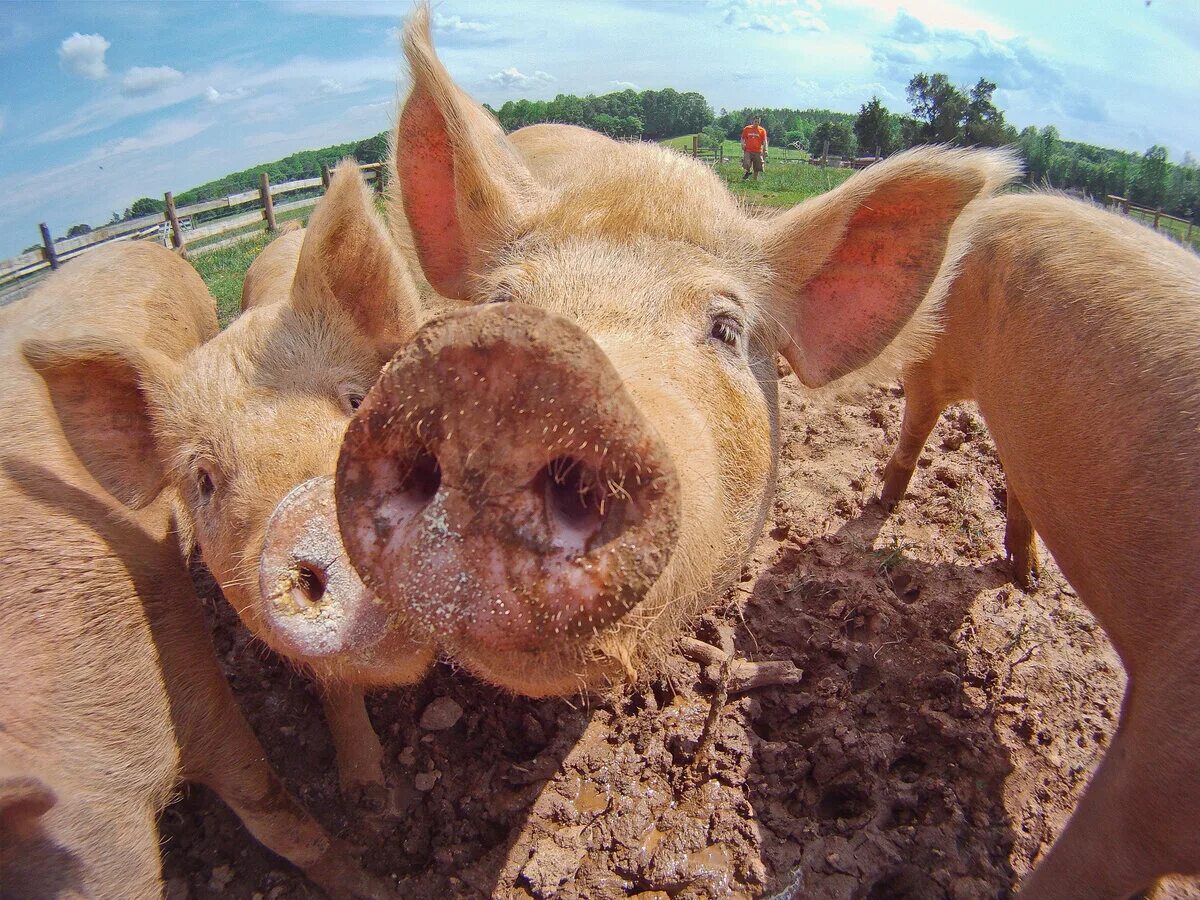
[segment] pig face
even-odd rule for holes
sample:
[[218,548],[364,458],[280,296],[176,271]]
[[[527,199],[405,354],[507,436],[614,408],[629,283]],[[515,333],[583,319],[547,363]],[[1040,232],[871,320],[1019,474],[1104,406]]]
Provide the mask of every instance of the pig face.
[[828,194],[768,221],[746,216],[711,171],[659,147],[622,144],[567,126],[534,126],[509,137],[453,84],[431,49],[425,10],[420,10],[405,33],[413,87],[398,125],[393,222],[403,219],[427,279],[438,292],[469,305],[427,325],[390,365],[347,431],[338,469],[338,515],[349,554],[367,583],[398,606],[421,634],[466,667],[497,684],[530,695],[565,693],[633,670],[734,576],[758,532],[770,494],[776,453],[774,356],[781,352],[804,382],[819,386],[861,369],[902,360],[921,347],[947,276],[938,271],[958,254],[950,230],[965,205],[1012,175],[1012,163],[1003,155],[925,149],[877,166]]
[[353,162],[338,170],[307,231],[288,296],[249,309],[227,329],[176,364],[160,356],[117,346],[76,350],[81,357],[103,355],[120,378],[112,384],[92,387],[101,397],[136,384],[137,409],[127,415],[133,432],[142,432],[152,459],[127,458],[127,466],[152,470],[178,491],[184,539],[194,544],[248,628],[275,649],[326,678],[364,684],[394,684],[414,679],[429,665],[430,651],[417,647],[404,627],[366,590],[344,558],[333,515],[331,478],[344,428],[386,360],[411,334],[417,319],[414,284],[375,212]]

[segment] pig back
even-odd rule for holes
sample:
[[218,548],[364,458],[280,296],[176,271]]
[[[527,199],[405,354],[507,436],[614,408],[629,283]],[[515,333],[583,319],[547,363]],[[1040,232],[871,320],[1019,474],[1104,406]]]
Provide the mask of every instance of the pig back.
[[[0,362],[5,384],[0,410],[6,425],[0,437],[0,556],[0,684],[0,765],[38,777],[55,794],[56,802],[40,821],[46,837],[15,856],[21,872],[0,861],[0,879],[18,885],[22,873],[57,871],[87,887],[86,894],[104,895],[103,885],[125,884],[130,896],[157,888],[158,855],[152,817],[169,797],[179,765],[170,705],[159,663],[160,648],[177,640],[176,609],[196,606],[171,527],[171,503],[165,495],[138,512],[125,507],[102,489],[79,463],[58,426],[45,384],[21,355],[24,339],[118,334],[179,357],[215,329],[211,301],[178,266],[191,267],[167,251],[145,254],[139,247],[130,253],[101,251],[57,273],[15,310],[0,335]],[[71,866],[40,857],[51,852],[68,854]]]
[[[1064,197],[1009,196],[990,202],[978,239],[959,280],[947,308],[948,320],[971,321],[977,357],[976,394],[1012,486],[1062,570],[1101,621],[1130,666],[1134,662],[1120,635],[1165,632],[1200,614],[1200,274],[1200,258],[1137,223]],[[954,305],[970,303],[980,308],[960,316]]]

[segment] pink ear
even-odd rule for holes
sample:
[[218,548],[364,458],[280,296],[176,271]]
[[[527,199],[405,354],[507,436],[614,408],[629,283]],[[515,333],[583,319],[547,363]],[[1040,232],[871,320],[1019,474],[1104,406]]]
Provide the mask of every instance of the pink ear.
[[453,299],[470,300],[475,278],[485,272],[493,253],[517,232],[526,211],[540,193],[525,165],[506,138],[497,121],[456,86],[432,48],[428,6],[421,3],[405,27],[404,46],[413,84],[396,129],[394,168],[408,227],[427,280],[438,293]]
[[796,208],[773,223],[765,246],[776,272],[773,313],[786,331],[780,350],[801,380],[811,386],[820,386],[871,363],[893,344],[918,313],[944,262],[959,252],[950,240],[951,229],[968,203],[1008,178],[1013,166],[1004,154],[926,149],[898,156],[855,177],[828,194]]
[[468,289],[466,277],[469,261],[465,237],[458,217],[454,159],[445,119],[430,94],[418,85],[407,101],[398,125],[396,145],[396,168],[405,210],[425,275],[432,287],[441,295],[456,299],[466,299]]

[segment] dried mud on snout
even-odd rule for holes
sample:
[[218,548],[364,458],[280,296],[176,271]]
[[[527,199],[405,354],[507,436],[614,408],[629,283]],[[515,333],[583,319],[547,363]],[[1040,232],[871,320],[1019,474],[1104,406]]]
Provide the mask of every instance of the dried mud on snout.
[[[673,656],[666,672],[605,700],[532,700],[509,697],[443,665],[415,687],[375,695],[367,702],[385,748],[395,818],[365,821],[340,802],[331,746],[312,686],[251,640],[221,599],[212,600],[218,649],[239,698],[286,784],[321,820],[364,847],[367,867],[399,878],[399,896],[545,898],[790,896],[795,897],[1003,897],[1063,826],[1116,724],[1123,682],[1120,665],[1101,632],[1050,563],[1037,593],[1026,596],[1005,581],[1003,476],[980,419],[971,408],[954,407],[944,415],[921,457],[908,497],[889,519],[873,504],[882,467],[898,434],[902,399],[897,388],[877,388],[859,401],[806,400],[790,377],[781,384],[783,444],[779,493],[753,562],[719,611],[700,621],[697,636],[719,644],[721,629],[731,629],[739,653],[754,659],[790,659],[805,672],[802,684],[729,697],[716,718],[701,762],[693,762],[714,694],[695,663]],[[316,897],[301,876],[252,842],[227,810],[200,788],[162,816],[167,897]],[[422,714],[432,702],[463,712],[450,726]]]
[[347,429],[337,473],[338,518],[349,556],[367,584],[388,600],[430,641],[448,641],[451,654],[460,645],[535,652],[594,634],[637,604],[664,570],[674,547],[679,518],[678,479],[666,450],[628,395],[617,372],[588,335],[567,319],[524,305],[507,303],[454,311],[427,324],[390,362]]

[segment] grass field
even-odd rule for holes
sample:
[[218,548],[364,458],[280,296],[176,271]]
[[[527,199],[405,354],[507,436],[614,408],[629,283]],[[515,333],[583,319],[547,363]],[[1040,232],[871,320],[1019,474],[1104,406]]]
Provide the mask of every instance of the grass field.
[[[779,148],[772,146],[769,151],[770,160],[801,160],[808,159],[809,155],[807,152],[795,150],[790,148]],[[661,141],[664,145],[690,153],[692,145],[692,135],[685,135]],[[740,162],[742,154],[739,142],[727,140],[723,144],[723,150],[725,158]]]
[[[1164,217],[1160,219],[1160,230],[1187,246],[1188,225]],[[1130,217],[1152,228],[1153,216],[1134,210],[1130,210]],[[1193,249],[1200,251],[1200,225],[1191,227],[1191,235],[1190,244]]]
[[192,262],[216,300],[220,326],[224,329],[240,310],[241,292],[246,271],[253,260],[270,241],[274,237],[264,230],[234,244],[192,258]]

